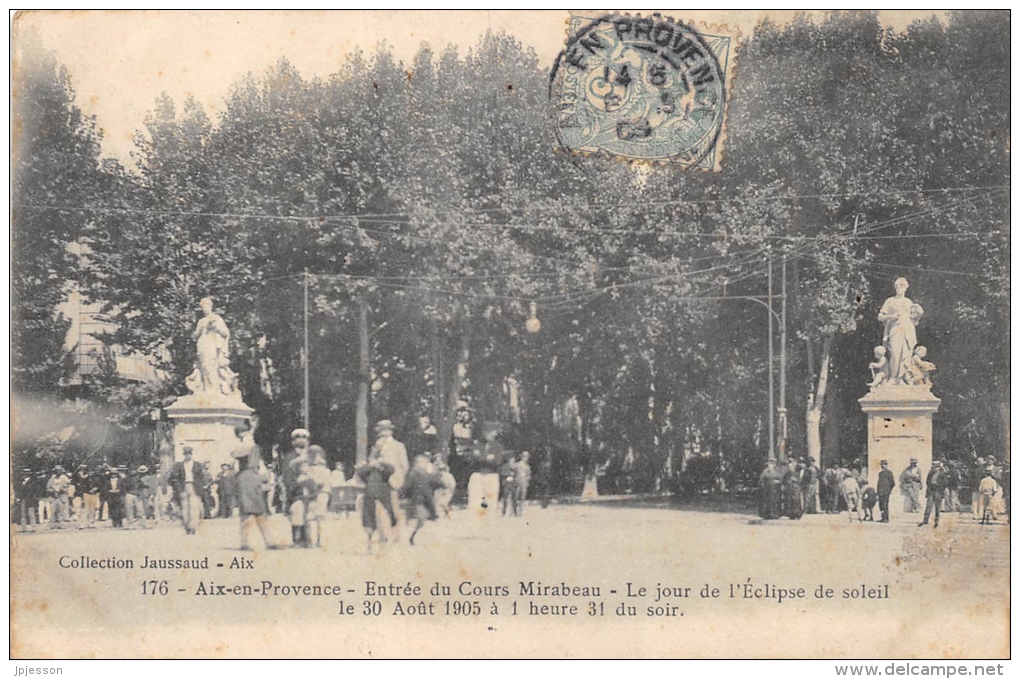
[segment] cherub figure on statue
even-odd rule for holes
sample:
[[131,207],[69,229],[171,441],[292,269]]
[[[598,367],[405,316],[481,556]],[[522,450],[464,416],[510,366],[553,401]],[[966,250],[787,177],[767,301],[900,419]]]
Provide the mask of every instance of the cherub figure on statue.
[[884,346],[879,345],[874,348],[874,355],[876,360],[868,365],[871,372],[872,381],[867,385],[873,388],[885,383],[887,376],[887,368],[886,350]]
[[920,345],[915,350],[910,361],[907,372],[907,380],[909,384],[916,385],[931,385],[931,374],[936,368],[934,364],[925,360],[927,353],[926,346]]

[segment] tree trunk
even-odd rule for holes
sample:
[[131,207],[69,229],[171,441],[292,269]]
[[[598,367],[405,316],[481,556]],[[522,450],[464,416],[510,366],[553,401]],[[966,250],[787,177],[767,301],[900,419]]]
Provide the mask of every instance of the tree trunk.
[[370,372],[369,357],[368,304],[362,299],[359,303],[359,380],[356,407],[356,464],[361,465],[366,461],[368,448],[368,404]]
[[819,371],[817,389],[809,401],[806,417],[807,443],[807,456],[814,458],[818,464],[822,466],[822,453],[820,429],[822,409],[826,392],[832,343],[834,338],[830,334],[824,338],[819,361]]
[[825,405],[824,428],[822,439],[822,449],[829,452],[829,458],[832,458],[841,451],[841,430],[843,415],[843,405],[837,390],[832,397],[828,398]]
[[442,382],[442,351],[438,325],[438,321],[433,317],[431,324],[432,337],[431,358],[431,366],[434,383],[434,399],[432,419],[433,425],[437,425],[443,419],[444,411],[442,400],[443,391]]
[[579,442],[585,463],[585,478],[582,493],[582,498],[590,499],[598,497],[597,469],[590,440],[591,403],[589,396],[586,392],[578,400],[580,420]]
[[456,367],[453,373],[448,393],[446,411],[437,426],[437,439],[435,452],[445,461],[449,453],[449,442],[453,432],[453,428],[456,420],[462,385],[467,373],[470,354],[471,326],[466,316],[462,322],[461,345]]

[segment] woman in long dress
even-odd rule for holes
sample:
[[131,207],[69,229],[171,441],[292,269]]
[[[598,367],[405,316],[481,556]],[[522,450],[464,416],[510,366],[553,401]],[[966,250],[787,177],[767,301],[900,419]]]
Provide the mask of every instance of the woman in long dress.
[[198,322],[193,333],[196,343],[198,375],[201,391],[229,395],[233,390],[233,374],[229,367],[229,344],[230,332],[222,317],[213,312],[213,301],[209,298],[204,298],[199,302],[204,315]]
[[782,500],[783,514],[791,519],[800,519],[803,514],[803,499],[801,487],[802,483],[802,470],[795,461],[791,461],[784,475],[782,483]]
[[878,321],[885,323],[883,342],[886,349],[887,369],[889,384],[901,384],[917,343],[915,326],[919,316],[919,305],[912,316],[912,307],[916,306],[905,294],[909,284],[905,278],[898,278],[894,283],[896,294],[885,301],[878,315]]
[[783,476],[776,466],[775,462],[770,460],[759,478],[759,516],[764,519],[778,519],[781,515],[781,506],[782,496],[781,489]]

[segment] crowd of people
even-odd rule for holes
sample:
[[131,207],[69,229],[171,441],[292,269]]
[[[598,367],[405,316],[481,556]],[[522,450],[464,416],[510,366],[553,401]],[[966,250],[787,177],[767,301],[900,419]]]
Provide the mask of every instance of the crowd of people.
[[[896,477],[885,459],[880,462],[880,471],[874,485],[869,481],[867,465],[859,460],[848,466],[834,466],[821,471],[813,458],[782,463],[770,459],[759,478],[758,511],[760,518],[770,520],[782,518],[799,519],[805,514],[847,512],[848,520],[875,521],[875,506],[879,508],[881,523],[889,523],[891,498],[897,486],[903,499],[905,514],[923,513],[919,526],[932,525],[937,528],[942,512],[970,512],[982,524],[993,523],[1010,514],[1010,463],[998,464],[993,455],[986,458],[978,457],[969,469],[963,462],[935,460],[924,477],[915,457]],[[925,488],[925,503],[922,508],[921,495]]]
[[158,522],[170,519],[176,514],[165,477],[158,469],[150,470],[147,465],[116,467],[105,464],[94,465],[81,464],[71,473],[58,463],[50,471],[21,469],[15,480],[15,506],[11,516],[25,530],[78,528],[83,529],[95,528],[98,522],[108,521],[116,528],[149,528]]
[[[409,454],[405,445],[394,437],[394,423],[383,419],[375,425],[376,440],[365,460],[348,474],[340,461],[330,470],[325,449],[312,443],[310,432],[297,428],[290,435],[290,451],[266,461],[255,444],[251,424],[237,428],[237,448],[215,474],[185,445],[181,461],[166,465],[113,466],[80,464],[71,474],[61,465],[42,471],[21,470],[15,479],[14,520],[25,530],[77,528],[84,531],[107,521],[115,528],[142,529],[168,522],[180,522],[187,534],[194,534],[203,520],[214,518],[240,519],[242,547],[249,549],[322,546],[322,521],[354,513],[360,518],[369,552],[378,545],[402,540],[402,527],[407,529],[407,543],[413,545],[428,522],[450,516],[457,483],[443,455]],[[892,497],[897,488],[903,500],[903,514],[921,514],[919,525],[938,526],[942,512],[971,512],[981,524],[1009,520],[1010,466],[990,456],[972,463],[935,460],[925,476],[914,458],[897,476],[885,459],[873,484],[864,461],[821,469],[813,458],[768,461],[758,483],[758,514],[763,519],[799,519],[805,514],[846,512],[848,520],[889,522]],[[458,452],[459,470],[468,476],[466,491],[468,516],[479,518],[495,515],[522,516],[532,479],[529,453],[508,451],[499,440],[500,422],[485,422],[481,428],[481,438]]]
[[[375,427],[376,440],[364,461],[348,476],[341,461],[329,470],[325,449],[312,443],[311,432],[299,427],[290,434],[290,450],[281,455],[276,450],[267,463],[254,441],[254,428],[250,422],[236,429],[237,445],[231,453],[232,463],[223,463],[215,475],[207,462],[196,460],[194,448],[184,445],[178,462],[149,469],[147,465],[121,467],[80,465],[73,475],[57,464],[50,472],[23,473],[16,489],[16,516],[25,530],[77,528],[83,530],[107,521],[115,528],[150,528],[162,522],[179,522],[187,534],[196,534],[203,519],[232,518],[239,521],[242,549],[322,547],[322,521],[357,513],[365,533],[369,552],[377,545],[402,540],[402,527],[407,527],[407,543],[412,546],[427,522],[450,516],[457,484],[445,458],[423,454],[409,456],[406,446],[395,438],[391,420],[380,420]],[[481,518],[498,514],[521,517],[531,481],[530,454],[507,451],[497,439],[500,423],[484,423],[481,439],[462,454],[470,474],[467,486],[467,503],[470,515]]]
[[[239,492],[243,547],[321,547],[322,541],[321,521],[331,512],[354,510],[360,517],[369,553],[375,545],[401,540],[401,527],[409,528],[408,544],[412,546],[427,522],[450,516],[456,481],[443,457],[416,453],[411,460],[405,445],[394,437],[394,424],[389,420],[380,420],[375,427],[376,440],[364,462],[356,467],[350,480],[344,477],[340,465],[332,474],[327,470],[325,449],[311,443],[311,433],[302,428],[291,432],[291,451],[279,461],[280,484],[274,485],[269,470],[256,470],[250,461],[261,458],[250,454],[248,445],[240,448]],[[498,427],[486,427],[483,441],[479,441],[472,455],[475,467],[468,484],[468,509],[480,517],[495,512],[497,503],[512,516],[520,516],[527,493],[530,470],[527,452],[517,456],[504,450],[495,439]],[[288,523],[272,526],[270,519],[274,507]]]

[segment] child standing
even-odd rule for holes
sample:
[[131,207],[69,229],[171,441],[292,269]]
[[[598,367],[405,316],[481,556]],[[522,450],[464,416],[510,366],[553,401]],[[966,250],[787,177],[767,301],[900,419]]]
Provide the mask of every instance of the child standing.
[[265,479],[252,465],[250,456],[237,459],[241,469],[236,478],[237,490],[237,500],[240,512],[240,525],[241,549],[257,551],[266,547],[268,542],[267,524],[269,511],[263,487]]
[[[374,451],[370,461],[358,468],[356,475],[362,482],[365,488],[363,495],[362,514],[362,522],[367,538],[367,550],[371,554],[373,537],[378,529],[376,517],[376,502],[381,503],[389,516],[393,527],[397,526],[397,521],[392,502],[392,490],[388,482],[394,471],[394,467],[382,461],[379,451]],[[381,534],[382,541],[385,541],[385,536]]]
[[416,522],[408,543],[413,546],[415,537],[424,524],[425,520],[435,520],[437,516],[435,505],[435,491],[442,487],[442,482],[438,475],[431,470],[428,457],[422,454],[415,456],[413,466],[405,479],[402,491],[402,496],[410,500],[412,504]]
[[873,514],[873,510],[878,501],[878,495],[876,490],[864,479],[863,486],[861,493],[861,500],[864,511],[864,520],[870,521],[874,521]]
[[519,513],[518,508],[518,479],[516,463],[516,457],[511,455],[506,458],[499,471],[500,475],[500,486],[501,514],[505,516],[509,507],[511,509],[511,515],[516,517]]

